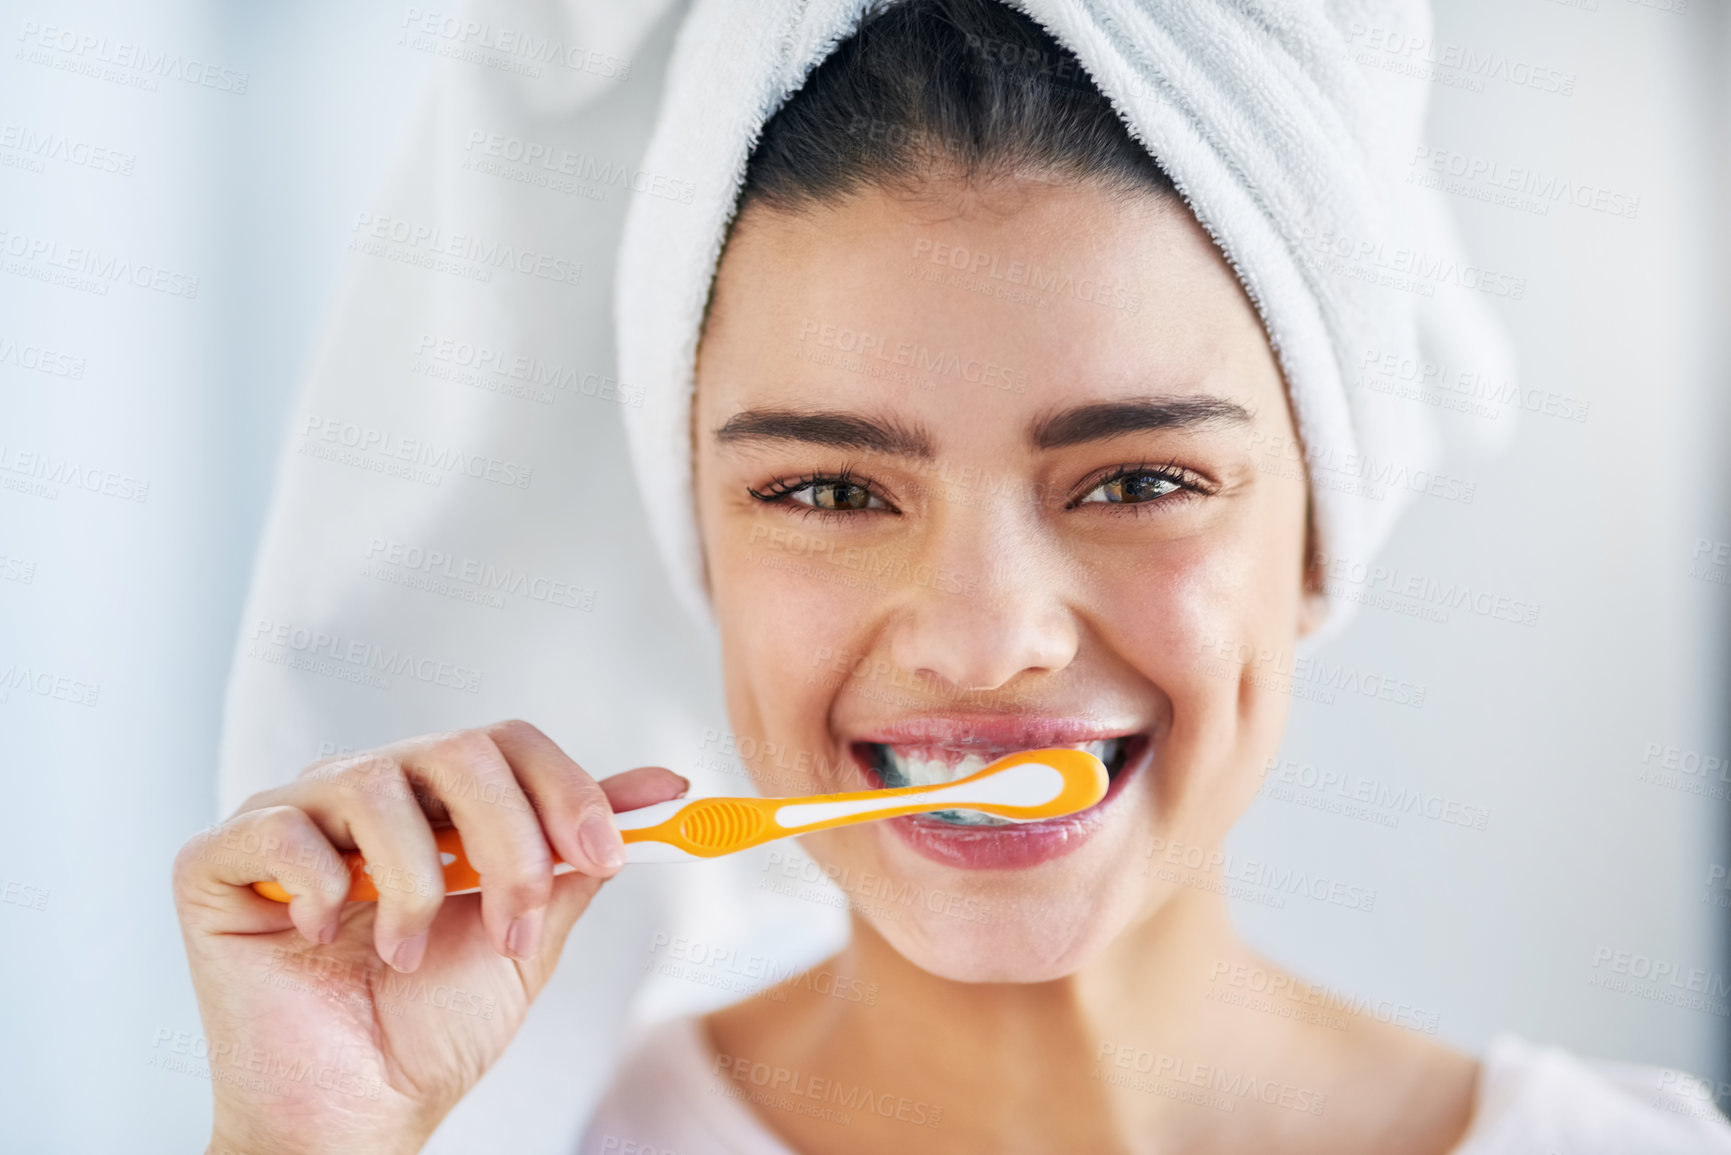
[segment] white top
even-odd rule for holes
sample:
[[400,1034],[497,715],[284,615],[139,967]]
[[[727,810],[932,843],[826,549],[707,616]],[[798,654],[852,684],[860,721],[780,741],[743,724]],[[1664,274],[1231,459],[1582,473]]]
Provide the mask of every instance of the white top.
[[[1474,1121],[1453,1155],[1635,1155],[1731,1155],[1731,1125],[1714,1109],[1710,1085],[1690,1076],[1658,1068],[1582,1060],[1558,1048],[1535,1046],[1509,1034],[1496,1039],[1483,1057]],[[602,1100],[579,1146],[579,1155],[798,1155],[763,1124],[742,1097],[751,1086],[716,1073],[714,1054],[698,1018],[672,1019],[650,1031],[629,1055]]]

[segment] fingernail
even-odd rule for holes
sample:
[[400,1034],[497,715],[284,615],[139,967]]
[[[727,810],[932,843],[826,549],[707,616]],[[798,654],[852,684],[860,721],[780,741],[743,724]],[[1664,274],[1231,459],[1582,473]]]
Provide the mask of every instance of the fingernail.
[[423,958],[427,944],[427,932],[422,933],[402,941],[397,948],[390,964],[401,973],[411,973],[419,966]]
[[676,775],[683,784],[676,797],[682,797],[688,793],[691,787],[691,783],[688,779],[681,775]]
[[508,928],[506,939],[506,947],[509,954],[520,959],[527,959],[532,957],[537,949],[542,927],[543,913],[540,909],[514,919]]
[[318,940],[321,945],[329,945],[335,941],[340,930],[340,920],[334,919],[320,929]]
[[602,816],[592,814],[582,822],[579,832],[579,841],[589,858],[597,865],[605,869],[616,869],[624,865],[626,860],[623,843],[618,834]]

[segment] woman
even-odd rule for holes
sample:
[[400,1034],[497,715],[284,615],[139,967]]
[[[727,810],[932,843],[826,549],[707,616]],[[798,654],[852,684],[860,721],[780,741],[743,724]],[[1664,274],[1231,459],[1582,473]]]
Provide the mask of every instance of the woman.
[[[961,811],[809,835],[804,848],[834,874],[949,897],[943,904],[859,903],[849,946],[819,969],[861,982],[874,999],[840,999],[803,977],[710,1016],[663,1026],[626,1061],[583,1142],[583,1151],[1051,1151],[1442,1152],[1731,1150],[1731,1131],[1669,1072],[1605,1071],[1509,1040],[1479,1059],[1363,1016],[1328,1024],[1252,1011],[1223,995],[1243,973],[1272,974],[1275,990],[1303,988],[1239,941],[1206,869],[1279,744],[1291,688],[1281,658],[1326,620],[1318,558],[1351,536],[1353,510],[1315,485],[1316,447],[1332,433],[1289,298],[1248,254],[1254,242],[1196,214],[1077,58],[1031,19],[982,0],[915,0],[869,13],[776,110],[751,152],[712,279],[702,277],[701,341],[664,351],[693,393],[666,391],[659,430],[633,430],[645,502],[674,563],[693,562],[721,636],[729,713],[736,733],[797,752],[806,778],[752,765],[767,793],[824,792],[955,779],[1002,752],[1056,744],[1093,748],[1113,776],[1106,800],[1072,818],[1010,828]],[[177,859],[176,893],[208,1037],[257,1076],[217,1083],[213,1150],[415,1150],[501,1052],[551,972],[570,927],[623,858],[612,814],[682,794],[679,776],[654,766],[596,782],[535,728],[515,721],[317,763],[291,784],[258,796]],[[442,897],[433,826],[455,824],[485,882],[480,896]],[[347,907],[340,849],[365,853],[383,897]],[[626,357],[644,292],[665,289],[627,241]],[[248,889],[265,877],[296,895],[285,911]],[[1351,314],[1318,289],[1309,306],[1330,325]]]

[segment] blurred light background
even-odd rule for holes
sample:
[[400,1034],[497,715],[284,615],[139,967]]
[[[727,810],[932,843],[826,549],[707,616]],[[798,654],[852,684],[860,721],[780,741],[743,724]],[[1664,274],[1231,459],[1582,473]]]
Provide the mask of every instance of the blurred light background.
[[[1504,83],[1432,86],[1430,147],[1608,189],[1632,215],[1553,203],[1545,214],[1487,200],[1484,182],[1457,184],[1449,198],[1470,254],[1525,281],[1524,298],[1494,302],[1516,345],[1526,390],[1562,399],[1521,414],[1509,449],[1450,461],[1474,489],[1471,502],[1418,498],[1375,575],[1345,564],[1335,575],[1366,603],[1325,659],[1423,688],[1422,709],[1352,695],[1298,702],[1283,757],[1231,845],[1237,873],[1289,870],[1350,887],[1352,905],[1289,894],[1237,904],[1254,942],[1323,985],[1393,1007],[1466,1048],[1506,1029],[1594,1054],[1729,1077],[1725,870],[1731,791],[1731,726],[1726,644],[1731,617],[1731,407],[1726,352],[1731,15],[1710,0],[1442,0],[1437,38],[1573,75],[1569,95]],[[209,1082],[152,1066],[160,1031],[197,1031],[198,1019],[167,888],[177,846],[216,818],[224,704],[264,526],[300,390],[341,327],[355,216],[380,204],[445,72],[467,67],[406,45],[404,5],[84,1],[5,4],[0,77],[0,764],[7,788],[0,814],[0,1105],[8,1151],[199,1150],[208,1124]],[[640,735],[600,689],[577,705],[541,700],[531,678],[503,673],[475,700],[406,695],[386,705],[325,685],[285,694],[281,765],[231,732],[228,753],[242,779],[278,781],[324,748],[521,714],[605,751],[604,762],[697,761],[722,715],[705,675],[714,658],[665,612],[625,475],[612,411],[578,407],[574,417],[602,456],[568,476],[561,500],[600,506],[618,568],[600,576],[595,628],[640,633],[646,661],[617,678],[628,689],[662,676],[668,725]],[[598,1011],[550,997],[506,1060],[523,1078],[488,1080],[434,1144],[455,1152],[507,1134],[520,1151],[559,1151],[596,1091],[613,1035],[568,1068],[528,1067]],[[1607,949],[1705,970],[1719,990],[1701,1010],[1595,986]],[[79,65],[44,28],[213,61],[208,83]],[[630,981],[594,950],[620,901],[581,928],[559,989]],[[152,269],[145,282],[59,279],[74,249]],[[1475,604],[1446,611],[1397,591],[1410,580],[1474,590]],[[605,331],[608,267],[585,268],[584,325]],[[647,105],[639,100],[598,128],[640,148]],[[728,1001],[712,991],[674,990],[640,998],[650,1009]],[[255,671],[245,711],[269,711],[280,670]],[[650,95],[665,25],[633,62]],[[68,461],[101,483],[44,480]],[[584,212],[570,199],[540,211]]]

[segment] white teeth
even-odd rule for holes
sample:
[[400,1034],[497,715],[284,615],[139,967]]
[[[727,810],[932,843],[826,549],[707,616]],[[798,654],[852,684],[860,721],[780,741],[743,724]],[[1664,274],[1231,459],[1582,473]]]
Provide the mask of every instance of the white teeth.
[[[900,779],[895,785],[921,786],[940,785],[960,780],[980,771],[998,756],[970,752],[952,764],[941,757],[929,759],[903,754],[888,745],[879,747],[894,776]],[[1117,752],[1124,739],[1114,738],[1087,742],[1070,747],[1088,752],[1105,763]]]
[[925,759],[917,757],[904,757],[891,749],[886,752],[891,763],[908,785],[921,786],[939,785],[957,781],[978,772],[988,765],[990,760],[979,754],[969,753],[953,765],[942,759]]

